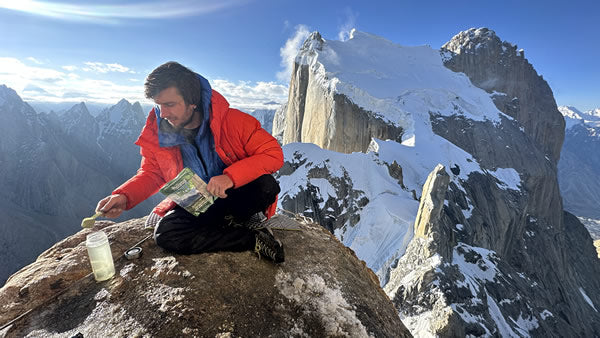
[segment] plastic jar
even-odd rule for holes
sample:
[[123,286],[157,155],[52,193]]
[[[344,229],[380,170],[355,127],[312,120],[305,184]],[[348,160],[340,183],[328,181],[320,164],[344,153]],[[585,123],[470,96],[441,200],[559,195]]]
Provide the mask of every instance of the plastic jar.
[[102,230],[97,232],[93,232],[87,235],[86,241],[86,245],[91,265],[96,281],[100,282],[111,278],[115,273],[114,264],[110,247],[107,236]]

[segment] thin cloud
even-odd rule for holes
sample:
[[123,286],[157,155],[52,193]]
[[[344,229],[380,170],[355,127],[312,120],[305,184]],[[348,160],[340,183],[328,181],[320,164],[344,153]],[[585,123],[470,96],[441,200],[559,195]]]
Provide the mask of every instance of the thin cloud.
[[299,50],[303,43],[310,34],[308,27],[304,25],[298,25],[295,32],[293,36],[287,40],[284,46],[280,48],[281,63],[280,61],[280,65],[284,68],[276,74],[278,80],[284,82],[289,82],[293,69],[295,58]]
[[[143,93],[143,84],[129,84],[125,85],[106,80],[99,80],[93,77],[99,72],[91,72],[78,74],[59,71],[48,67],[30,66],[18,59],[7,57],[0,57],[0,84],[4,84],[13,89],[25,100],[32,101],[61,102],[67,98],[71,100],[114,104],[123,98],[132,101],[146,102]],[[67,67],[72,70],[76,68]],[[64,66],[59,68],[65,69]]]
[[259,109],[274,109],[273,104],[274,101],[281,102],[287,101],[288,91],[288,87],[283,85],[272,82],[259,82],[253,83],[245,81],[240,81],[236,83],[221,79],[217,79],[210,82],[214,89],[220,92],[229,102],[231,106],[247,112]]
[[25,87],[27,81],[32,80],[50,83],[55,83],[63,79],[65,74],[62,72],[45,67],[29,66],[16,58],[4,57],[0,57],[0,81],[13,82],[18,83],[21,89]]
[[[79,72],[66,72],[53,69],[48,66],[31,66],[16,58],[0,57],[0,84],[4,84],[13,89],[26,101],[56,102],[89,102],[109,104],[114,104],[124,98],[131,102],[150,103],[144,96],[143,78],[121,77],[121,72],[112,75],[123,78],[119,81],[106,78],[112,74],[97,71],[83,71],[84,67],[90,67],[86,62],[83,67],[72,66],[56,66],[62,70],[75,70]],[[240,81],[236,83],[222,79],[210,80],[212,86],[224,95],[233,107],[249,112],[258,109],[275,109],[276,102],[287,102],[288,87],[274,82],[254,82]],[[126,67],[117,67],[116,64],[92,63],[103,70],[108,70],[112,64],[112,70],[133,71]]]
[[83,62],[87,67],[81,70],[88,71],[92,71],[100,73],[118,72],[123,73],[136,73],[129,68],[124,66],[117,63],[113,63],[109,64],[98,62]]
[[64,65],[66,66],[62,66],[61,68],[70,72],[72,72],[78,69],[78,67],[73,65]]
[[0,8],[8,9],[58,19],[74,21],[83,21],[96,23],[113,24],[118,23],[125,19],[161,19],[193,16],[207,14],[243,4],[250,0],[224,0],[218,1],[202,0],[151,1],[131,4],[116,4],[110,5],[54,3],[34,0],[22,0],[18,1],[8,0],[0,0]]
[[[86,94],[81,92],[67,92],[62,94],[62,98],[67,99],[79,99],[83,97],[86,97]],[[80,101],[84,101],[86,100],[82,100]]]
[[30,84],[23,89],[23,92],[28,92],[34,94],[43,94],[45,95],[50,94],[47,91],[40,87]]
[[33,57],[28,57],[27,60],[31,61],[39,65],[43,64],[44,63],[40,61]]

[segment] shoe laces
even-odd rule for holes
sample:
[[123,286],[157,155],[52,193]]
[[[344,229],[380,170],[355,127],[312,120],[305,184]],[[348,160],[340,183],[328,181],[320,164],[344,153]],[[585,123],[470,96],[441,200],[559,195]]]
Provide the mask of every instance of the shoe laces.
[[261,253],[265,255],[270,258],[274,261],[276,260],[276,252],[269,245],[265,243],[259,238],[257,238],[255,242],[255,250],[260,260],[261,258]]

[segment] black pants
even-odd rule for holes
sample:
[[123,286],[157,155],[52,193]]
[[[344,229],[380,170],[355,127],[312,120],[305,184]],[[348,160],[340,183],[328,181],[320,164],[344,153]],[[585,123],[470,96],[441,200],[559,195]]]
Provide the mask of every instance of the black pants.
[[248,219],[253,215],[264,210],[275,201],[276,195],[280,192],[280,188],[273,176],[265,174],[253,181],[236,189],[228,189],[225,193],[229,196],[224,199],[218,198],[212,206],[205,212],[196,217],[179,206],[168,212],[158,223],[155,229],[154,236],[157,245],[169,251],[181,254],[189,254],[220,251],[244,251],[254,248],[255,242],[254,231],[244,227],[232,227],[225,218],[232,216],[237,222],[242,222]]

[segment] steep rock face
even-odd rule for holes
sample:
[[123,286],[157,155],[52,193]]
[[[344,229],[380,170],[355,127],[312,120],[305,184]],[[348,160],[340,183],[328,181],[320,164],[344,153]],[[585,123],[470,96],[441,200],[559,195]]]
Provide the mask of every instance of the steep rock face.
[[[519,187],[503,187],[494,183],[494,176],[472,174],[458,185],[450,184],[444,207],[444,215],[427,237],[429,251],[440,255],[440,262],[423,272],[426,283],[417,288],[392,283],[385,287],[405,316],[415,318],[428,315],[415,304],[422,304],[422,292],[443,294],[447,307],[425,306],[436,316],[451,309],[460,317],[460,324],[450,317],[443,325],[439,323],[429,328],[443,334],[460,335],[520,335],[524,333],[565,336],[599,334],[598,313],[590,310],[590,305],[600,301],[597,290],[600,285],[593,276],[600,271],[598,260],[592,254],[591,240],[586,238],[582,224],[575,219],[563,217],[555,166],[562,141],[562,119],[555,114],[555,104],[551,93],[528,63],[518,60],[518,56],[505,52],[507,46],[490,32],[482,29],[461,33],[443,47],[458,52],[445,61],[445,65],[468,74],[474,83],[486,90],[506,93],[520,102],[520,109],[512,111],[497,103],[498,95],[492,96],[499,109],[516,120],[501,118],[501,124],[471,121],[457,116],[432,116],[432,130],[474,156],[484,170],[489,172],[502,168],[513,168],[518,175]],[[403,256],[390,279],[396,283],[406,277]],[[409,257],[423,255],[423,248],[410,246],[405,254]],[[585,252],[576,259],[571,248],[578,241]],[[531,75],[519,83],[512,76],[523,73]],[[520,86],[541,87],[541,92],[529,92]],[[533,105],[547,109],[546,113],[535,109]],[[478,319],[471,317],[475,312],[483,316]],[[466,199],[469,212],[464,213]],[[425,261],[431,254],[420,258]],[[519,132],[524,125],[525,133]]]
[[[340,177],[336,177],[326,165],[322,166],[310,166],[305,176],[308,182],[305,187],[300,187],[301,191],[293,197],[286,191],[281,197],[281,204],[285,210],[295,211],[306,211],[307,206],[313,211],[310,216],[318,223],[333,233],[347,224],[354,225],[360,220],[359,212],[369,201],[364,191],[355,189],[352,180],[346,172]],[[301,152],[296,152],[292,158],[289,157],[277,174],[277,178],[281,181],[296,172],[301,167],[306,164],[307,160]],[[321,185],[327,181],[325,188]],[[342,196],[346,198],[338,198]]]
[[532,138],[536,145],[557,164],[564,137],[564,123],[558,110],[551,90],[546,81],[536,73],[533,67],[526,59],[522,50],[517,51],[517,47],[505,41],[501,41],[494,32],[486,28],[472,29],[456,34],[449,42],[442,46],[441,50],[450,52],[449,58],[445,61],[445,65],[454,71],[465,73],[475,85],[490,93],[494,93],[493,98],[498,109],[508,115],[517,119],[524,128],[526,134]]
[[[502,43],[494,46],[497,37],[483,29],[458,35],[490,41],[481,44],[461,38],[459,46],[471,46],[483,55],[443,51],[436,61],[426,49],[388,48],[389,42],[362,34],[348,47],[309,38],[312,52],[336,60],[317,72],[342,78],[344,70],[335,65],[364,65],[360,39],[372,50],[386,50],[408,67],[375,66],[366,74],[377,76],[360,78],[355,69],[349,70],[351,83],[331,81],[329,88],[316,80],[314,86],[334,91],[351,87],[356,96],[351,98],[367,110],[376,111],[380,102],[392,103],[407,134],[402,136],[402,143],[372,139],[368,154],[337,155],[329,150],[316,151],[295,143],[283,147],[290,170],[279,177],[282,184],[281,206],[314,217],[324,214],[336,223],[333,232],[377,273],[385,289],[413,334],[452,336],[592,336],[600,334],[598,306],[600,302],[600,284],[595,276],[600,272],[600,263],[593,251],[593,245],[582,224],[563,213],[557,181],[556,167],[563,136],[564,121],[558,113],[550,89],[525,60]],[[360,219],[338,218],[346,209],[332,207],[335,198],[353,206],[352,197],[342,194],[335,181],[348,174],[344,185],[364,194],[367,203],[356,209]],[[439,189],[422,188],[429,173],[439,163],[445,167],[450,182],[436,185]],[[299,108],[298,114],[285,117],[292,127],[283,134],[301,138],[306,111]],[[472,82],[455,73],[449,74],[438,69],[443,57],[444,66],[462,65],[464,74],[481,74]],[[304,91],[290,91],[289,102],[304,103],[303,94],[316,90],[307,79]],[[413,205],[415,199],[421,201],[420,209],[432,211],[422,224],[412,224],[419,213]],[[326,171],[336,179],[317,180],[317,173]],[[519,73],[526,74],[525,83],[535,89],[520,88]],[[314,62],[298,73],[310,77]],[[389,76],[388,69],[402,69],[398,77]],[[361,79],[365,87],[381,89],[378,93],[361,89]],[[576,242],[582,248],[577,254],[570,249]],[[496,69],[496,76],[485,73],[487,68]],[[427,198],[428,191],[436,191],[435,198]],[[408,225],[412,233],[397,230]],[[373,81],[381,81],[386,86],[374,86]],[[419,235],[411,236],[415,226]],[[499,50],[492,53],[489,45]],[[316,60],[300,52],[308,60]]]
[[[581,224],[573,217],[563,223],[546,217],[543,210],[527,209],[539,192],[522,189],[524,193],[497,185],[493,177],[476,174],[460,185],[450,184],[444,202],[437,206],[443,208],[442,215],[426,235],[411,242],[404,255],[390,273],[390,281],[384,288],[397,306],[406,325],[411,328],[418,327],[422,321],[428,322],[424,330],[445,336],[494,336],[592,336],[598,333],[598,313],[592,310],[598,300],[598,281],[592,276],[600,272],[598,260],[593,253],[591,239]],[[461,201],[468,201],[467,205],[461,205]]]
[[438,165],[430,174],[424,186],[419,207],[415,221],[415,235],[421,237],[425,237],[431,233],[431,227],[440,222],[440,216],[442,211],[446,193],[449,182],[449,176],[446,172],[444,166]]
[[[447,67],[467,73],[475,84],[488,91],[504,92],[521,104],[519,109],[512,111],[499,104],[496,95],[492,96],[499,109],[516,120],[501,118],[501,124],[471,121],[461,117],[432,115],[432,130],[471,154],[485,171],[492,172],[504,168],[514,168],[520,182],[517,187],[504,187],[494,182],[494,175],[470,174],[468,180],[450,185],[444,205],[444,215],[427,237],[429,250],[411,246],[407,250],[407,259],[430,251],[440,255],[440,262],[423,272],[426,283],[417,288],[392,283],[385,287],[404,315],[415,319],[428,314],[416,304],[422,305],[423,291],[429,288],[428,294],[442,293],[448,307],[425,306],[435,316],[452,309],[460,318],[460,324],[450,317],[443,325],[439,323],[429,328],[443,334],[460,335],[520,335],[524,333],[565,336],[599,334],[598,313],[590,310],[590,305],[599,302],[598,283],[592,276],[600,271],[598,260],[592,254],[591,239],[586,239],[584,227],[576,219],[563,217],[555,165],[562,141],[562,119],[555,114],[555,104],[551,92],[528,63],[520,62],[514,51],[506,54],[507,43],[499,44],[499,39],[488,31],[481,29],[461,33],[443,47],[458,52],[444,62]],[[396,283],[407,276],[402,257],[390,279]],[[576,260],[571,246],[578,241],[585,252]],[[523,73],[531,75],[520,83],[510,76]],[[541,87],[541,92],[529,92],[520,86]],[[534,107],[546,107],[546,114]],[[481,314],[480,320],[472,317],[474,313]],[[425,260],[432,255],[425,255],[419,260]],[[466,214],[464,201],[468,201]],[[524,125],[525,133],[519,132]]]
[[280,144],[283,144],[283,135],[285,131],[286,125],[286,121],[285,121],[288,104],[287,101],[276,110],[274,114],[271,134],[277,139]]
[[[280,337],[295,336],[406,337],[410,335],[396,314],[392,304],[377,284],[377,278],[355,255],[319,226],[299,223],[279,214],[269,224],[291,226],[294,230],[274,230],[286,247],[286,263],[275,265],[266,260],[258,260],[252,252],[230,253],[226,252],[184,256],[170,254],[160,249],[149,239],[140,244],[144,251],[140,259],[129,261],[120,256],[125,250],[150,234],[150,230],[143,228],[143,218],[122,223],[97,222],[96,229],[102,229],[108,234],[116,264],[116,275],[109,281],[96,284],[88,274],[90,269],[83,241],[90,230],[83,230],[51,248],[34,263],[13,276],[0,291],[3,300],[0,322],[3,336],[42,336],[53,334],[72,336],[76,334],[110,336],[269,336]],[[29,310],[27,314],[12,322],[18,315]]]
[[290,97],[285,114],[285,129],[283,135],[283,144],[298,142],[313,143],[323,148],[345,153],[367,150],[372,138],[400,140],[403,130],[400,126],[385,121],[373,112],[366,110],[350,100],[346,95],[336,92],[334,88],[329,88],[322,84],[327,78],[322,66],[314,57],[323,49],[323,45],[327,43],[318,32],[314,32],[305,42],[296,59],[290,84]]

